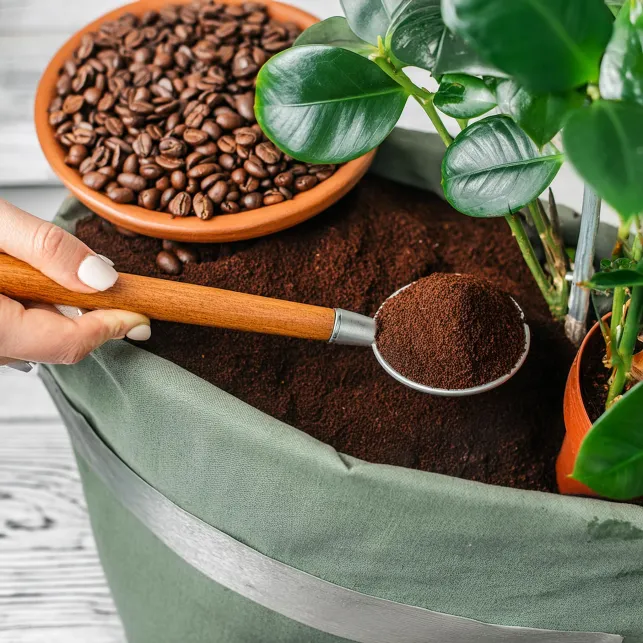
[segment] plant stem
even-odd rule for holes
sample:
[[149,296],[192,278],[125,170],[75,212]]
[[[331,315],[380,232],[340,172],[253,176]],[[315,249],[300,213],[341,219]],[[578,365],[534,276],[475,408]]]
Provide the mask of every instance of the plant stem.
[[636,345],[640,325],[643,318],[643,286],[637,286],[632,289],[630,304],[627,313],[620,344],[617,351],[619,362],[616,367],[610,387],[606,406],[608,408],[615,402],[616,398],[622,394],[628,379],[632,363],[633,355]]
[[555,314],[562,318],[567,313],[567,303],[569,292],[569,284],[565,278],[567,270],[566,256],[562,245],[553,230],[542,209],[540,202],[537,198],[529,204],[528,208],[544,249],[547,263],[553,282],[555,293]]
[[429,117],[446,147],[450,146],[453,140],[436,110],[433,101],[434,95],[430,94],[428,98],[423,98],[418,96],[414,96],[417,102],[421,105],[425,112]]
[[626,292],[626,288],[615,288],[613,298],[612,313],[610,324],[609,348],[611,365],[614,369],[619,361],[618,347],[619,345],[619,331],[622,323],[625,310]]
[[506,215],[505,218],[509,225],[522,253],[523,257],[543,295],[554,315],[558,314],[563,315],[562,311],[555,310],[557,305],[556,298],[552,286],[544,272],[536,255],[524,227],[519,215],[515,214],[513,215]]
[[429,117],[446,147],[452,143],[453,139],[446,128],[435,108],[433,104],[433,100],[434,94],[414,84],[408,76],[403,71],[396,69],[392,63],[384,56],[380,54],[371,58],[384,72],[406,90],[421,105],[425,112]]
[[621,224],[618,229],[617,241],[612,252],[612,259],[617,259],[623,256],[631,256],[631,250],[629,246],[629,242],[631,227],[630,222]]

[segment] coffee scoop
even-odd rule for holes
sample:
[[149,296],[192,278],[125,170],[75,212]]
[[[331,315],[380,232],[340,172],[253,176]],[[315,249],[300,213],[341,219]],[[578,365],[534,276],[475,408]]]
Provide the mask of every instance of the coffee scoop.
[[[410,380],[390,366],[378,350],[376,339],[376,318],[337,308],[328,308],[247,294],[215,288],[127,274],[120,274],[117,283],[107,291],[89,294],[72,292],[57,284],[29,265],[7,255],[0,255],[0,293],[17,299],[44,303],[69,305],[87,309],[121,309],[139,313],[158,320],[323,341],[336,344],[371,347],[377,360],[387,373],[406,386],[421,392],[439,396],[457,397],[474,395],[491,390],[505,383],[518,371],[526,359],[530,345],[530,334],[528,326],[524,324],[524,348],[519,359],[510,372],[491,382],[470,388],[453,390],[435,388]],[[403,288],[390,295],[389,300],[402,292]]]

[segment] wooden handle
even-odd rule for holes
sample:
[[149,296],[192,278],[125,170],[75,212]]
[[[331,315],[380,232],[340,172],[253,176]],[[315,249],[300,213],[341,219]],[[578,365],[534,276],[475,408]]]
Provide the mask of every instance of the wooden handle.
[[7,255],[0,254],[0,293],[18,299],[54,304],[64,304],[89,309],[121,309],[144,314],[152,319],[317,340],[330,340],[336,316],[333,309],[246,294],[214,288],[120,273],[118,282],[109,290],[101,293],[85,294],[70,291],[57,284],[29,265]]

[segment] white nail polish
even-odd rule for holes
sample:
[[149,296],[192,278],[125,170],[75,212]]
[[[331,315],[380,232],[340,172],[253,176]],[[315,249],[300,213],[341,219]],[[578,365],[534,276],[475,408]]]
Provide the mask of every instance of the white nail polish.
[[89,287],[100,291],[108,290],[118,280],[118,274],[115,269],[111,266],[98,255],[90,255],[84,259],[79,268],[77,274],[80,281]]
[[111,266],[113,266],[115,265],[113,261],[104,255],[100,254],[97,254],[97,257],[98,256]]
[[145,324],[142,324],[135,327],[128,332],[126,336],[130,339],[136,341],[145,341],[151,338],[151,327]]

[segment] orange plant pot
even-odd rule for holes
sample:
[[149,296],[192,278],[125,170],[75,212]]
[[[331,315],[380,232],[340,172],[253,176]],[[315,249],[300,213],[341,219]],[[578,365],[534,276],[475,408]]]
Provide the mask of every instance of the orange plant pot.
[[[37,89],[35,104],[35,122],[37,135],[43,152],[53,171],[74,196],[95,213],[119,226],[147,236],[196,243],[220,243],[254,238],[274,233],[296,225],[322,212],[348,193],[366,173],[375,157],[375,150],[338,168],[335,174],[311,190],[296,195],[294,199],[237,214],[218,215],[205,222],[196,216],[171,218],[168,214],[144,209],[136,205],[117,204],[104,194],[89,188],[83,182],[79,171],[64,164],[65,151],[55,138],[55,133],[48,120],[48,105],[56,94],[56,84],[59,70],[78,46],[84,34],[97,30],[103,22],[116,19],[126,13],[141,15],[151,9],[159,9],[171,0],[138,0],[110,12],[79,30],[56,53],[43,74]],[[262,0],[272,18],[284,22],[293,22],[303,30],[319,21],[316,17],[293,6],[272,0]],[[240,4],[245,0],[218,0],[228,4]],[[172,0],[172,4],[183,4],[191,0]]]
[[[583,401],[580,382],[582,361],[586,350],[589,343],[596,333],[600,333],[600,324],[596,323],[584,339],[573,363],[567,381],[564,398],[564,418],[566,433],[557,461],[556,468],[557,482],[560,493],[567,495],[580,495],[598,497],[598,494],[585,485],[569,477],[573,471],[578,453],[583,440],[591,428],[592,424]],[[608,314],[604,319],[610,318]]]

